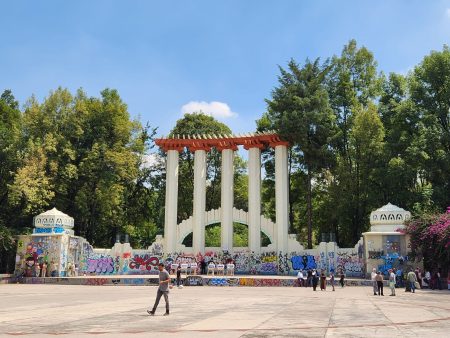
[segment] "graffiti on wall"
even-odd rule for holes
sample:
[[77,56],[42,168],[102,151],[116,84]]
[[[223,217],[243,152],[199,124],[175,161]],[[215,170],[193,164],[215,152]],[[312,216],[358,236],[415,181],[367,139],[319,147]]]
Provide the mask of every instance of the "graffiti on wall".
[[315,257],[311,255],[303,254],[305,255],[293,255],[291,258],[292,269],[297,270],[305,270],[316,269],[317,267],[315,259]]
[[394,254],[389,254],[383,255],[379,258],[383,260],[382,264],[378,265],[378,271],[381,271],[383,275],[388,275],[388,270],[394,268],[404,270],[408,264],[409,259],[408,256],[402,256],[397,254],[399,253],[392,253]]
[[149,254],[145,254],[141,255],[136,254],[130,258],[128,266],[130,270],[131,273],[135,272],[148,273],[154,271],[158,271],[158,265],[160,261],[161,260],[157,257]]
[[114,261],[112,257],[108,256],[105,257],[101,256],[102,257],[94,258],[88,258],[87,263],[88,261],[88,266],[87,271],[88,273],[103,274],[111,274],[115,271],[114,268]]
[[364,262],[359,256],[357,252],[339,251],[337,253],[337,271],[343,271],[346,276],[358,277],[362,277],[365,273],[365,269]]

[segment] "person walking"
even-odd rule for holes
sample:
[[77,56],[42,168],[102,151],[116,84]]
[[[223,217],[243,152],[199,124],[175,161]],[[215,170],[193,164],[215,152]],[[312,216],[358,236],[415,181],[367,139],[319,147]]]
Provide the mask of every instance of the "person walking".
[[373,287],[373,291],[374,295],[377,295],[377,289],[378,291],[377,283],[376,279],[377,273],[375,268],[372,269],[371,278]]
[[378,271],[376,277],[375,276],[377,283],[378,295],[380,296],[384,296],[383,291],[383,276],[380,271]]
[[159,263],[158,268],[160,272],[159,273],[159,287],[158,287],[156,299],[152,310],[147,310],[147,313],[151,315],[152,316],[154,315],[157,307],[162,296],[164,296],[166,307],[166,311],[164,315],[165,316],[169,315],[169,300],[168,296],[169,290],[170,276],[166,269],[165,268],[163,263]]
[[412,293],[416,293],[415,292],[416,287],[415,284],[417,281],[416,273],[414,271],[410,270],[407,275],[407,283],[410,288],[410,290]]
[[389,271],[389,286],[391,290],[391,292],[390,296],[395,296],[395,290],[396,280],[396,276],[393,270],[391,268]]

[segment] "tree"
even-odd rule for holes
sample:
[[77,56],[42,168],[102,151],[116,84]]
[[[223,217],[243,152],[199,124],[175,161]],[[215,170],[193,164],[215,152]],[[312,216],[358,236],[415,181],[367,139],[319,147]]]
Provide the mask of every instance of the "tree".
[[289,62],[287,71],[280,67],[279,86],[272,91],[272,99],[266,100],[268,107],[267,117],[272,127],[279,132],[282,138],[289,141],[292,148],[291,161],[290,166],[297,165],[299,170],[306,174],[308,241],[308,247],[312,248],[312,226],[313,220],[312,211],[312,181],[322,170],[328,166],[331,160],[331,155],[329,145],[333,133],[334,123],[334,116],[328,101],[328,96],[324,87],[324,81],[327,70],[321,67],[318,59],[313,62],[307,60],[302,69],[293,59]]
[[[329,221],[334,225],[338,243],[342,245],[352,245],[357,242],[362,232],[368,225],[368,212],[373,207],[362,194],[358,169],[360,165],[354,156],[358,154],[355,147],[356,138],[352,137],[355,115],[359,111],[368,109],[368,104],[377,97],[380,89],[380,80],[377,75],[376,69],[377,65],[372,53],[364,47],[358,48],[355,40],[351,40],[343,49],[341,56],[334,56],[329,63],[329,71],[327,75],[326,84],[331,106],[334,112],[338,128],[338,132],[332,143],[336,158],[336,164],[332,169],[332,178],[330,188],[333,201],[332,205],[338,211],[333,215],[337,218]],[[352,235],[348,237],[349,230]]]
[[411,99],[417,108],[420,119],[420,131],[421,137],[424,141],[424,156],[423,177],[431,186],[433,193],[433,199],[438,208],[445,208],[449,202],[450,180],[450,142],[450,48],[445,44],[442,51],[434,51],[424,58],[422,62],[414,68],[411,78],[410,85]]
[[94,245],[108,246],[113,244],[115,235],[127,231],[139,234],[139,228],[143,227],[154,233],[155,222],[150,214],[145,210],[154,198],[154,192],[147,193],[145,185],[148,175],[142,165],[142,161],[153,133],[149,127],[144,128],[136,121],[131,120],[126,106],[122,101],[117,91],[108,89],[101,92],[101,98],[89,97],[80,89],[74,97],[67,89],[58,88],[47,97],[42,104],[32,97],[27,104],[23,117],[23,141],[25,145],[23,160],[14,176],[14,182],[9,186],[11,202],[20,207],[25,218],[31,223],[31,217],[52,205],[76,218],[75,230],[78,235],[85,237]]
[[21,147],[20,140],[22,125],[22,121],[18,103],[10,90],[5,90],[0,97],[0,273],[4,271],[9,272],[9,265],[13,266],[13,263],[9,264],[11,254],[8,254],[13,251],[15,242],[14,237],[15,232],[11,229],[16,227],[16,216],[19,210],[8,203],[9,199],[9,191],[8,186],[13,183],[14,173],[17,169],[20,161],[19,156]]

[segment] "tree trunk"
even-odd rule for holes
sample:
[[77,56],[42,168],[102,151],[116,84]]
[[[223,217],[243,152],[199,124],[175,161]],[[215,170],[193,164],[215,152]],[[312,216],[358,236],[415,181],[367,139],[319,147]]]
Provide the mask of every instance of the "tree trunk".
[[312,194],[311,179],[312,181],[311,173],[309,168],[308,166],[307,179],[307,220],[308,232],[307,236],[308,244],[308,249],[312,249]]

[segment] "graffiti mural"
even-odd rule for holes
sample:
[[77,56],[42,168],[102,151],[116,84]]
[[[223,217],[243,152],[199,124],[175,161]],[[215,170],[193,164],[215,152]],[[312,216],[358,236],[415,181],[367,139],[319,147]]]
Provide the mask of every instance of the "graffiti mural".
[[365,274],[365,267],[363,259],[360,259],[357,252],[352,252],[342,251],[337,253],[337,271],[343,271],[347,277],[363,277]]
[[137,254],[130,258],[128,266],[130,270],[131,273],[136,272],[145,273],[149,273],[153,271],[156,272],[158,271],[158,265],[160,261],[158,257],[153,256],[149,254],[139,255],[138,256]]

